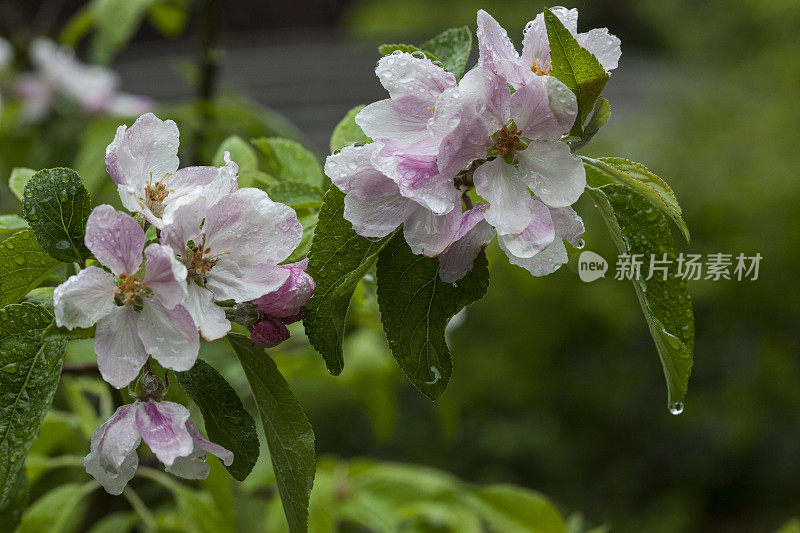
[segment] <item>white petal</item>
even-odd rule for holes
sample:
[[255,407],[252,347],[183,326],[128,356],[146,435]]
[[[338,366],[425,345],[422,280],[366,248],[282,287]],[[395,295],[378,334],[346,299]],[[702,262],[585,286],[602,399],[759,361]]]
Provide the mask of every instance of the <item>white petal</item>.
[[210,466],[205,462],[206,451],[196,446],[188,456],[175,458],[171,466],[166,466],[165,471],[185,479],[196,480],[202,480],[207,478],[210,472]]
[[118,389],[128,385],[136,377],[147,359],[147,353],[139,337],[137,327],[139,316],[131,306],[113,307],[111,313],[98,321],[94,343],[99,369],[104,380]]
[[109,314],[114,306],[114,295],[116,288],[113,275],[97,267],[89,266],[57,287],[54,292],[53,297],[54,310],[57,326],[70,328],[89,328],[105,315]]
[[505,29],[490,15],[485,10],[479,10],[477,16],[477,31],[479,55],[479,65],[500,75],[510,84],[515,87],[523,85],[525,78],[531,76],[530,65],[523,65],[517,52]]
[[427,125],[428,119],[433,116],[433,110],[429,110],[428,114],[422,117],[400,112],[391,100],[383,100],[368,105],[356,115],[355,120],[367,136],[373,139],[390,139],[402,146],[410,146],[422,141],[428,136]]
[[478,194],[489,202],[489,206],[485,213],[485,220],[497,229],[498,234],[509,234],[520,233],[531,223],[531,213],[529,207],[530,194],[517,169],[499,157],[481,165],[474,173],[474,181]]
[[440,269],[439,276],[442,281],[452,283],[464,277],[473,267],[475,259],[495,235],[495,230],[484,218],[484,212],[487,207],[483,204],[478,204],[472,209],[463,214],[459,230],[453,240],[454,242],[447,247],[446,251],[439,256]]
[[183,305],[190,314],[194,322],[204,339],[209,342],[223,337],[231,330],[231,324],[226,318],[224,310],[213,302],[214,294],[206,288],[200,286],[193,282],[188,283],[188,296]]
[[437,96],[445,89],[456,86],[456,81],[452,74],[433,64],[430,60],[423,58],[417,58],[408,53],[397,52],[380,58],[376,70],[376,74],[391,97],[406,113],[416,113],[422,116],[427,114],[427,107],[434,105]]
[[97,428],[92,435],[90,453],[85,457],[84,462],[87,472],[100,482],[108,493],[115,495],[121,494],[128,481],[133,478],[135,471],[138,466],[138,456],[136,450],[141,440],[139,432],[135,424],[136,404],[128,404],[118,408],[114,415]]
[[173,120],[162,121],[151,113],[146,113],[137,119],[135,123],[127,130],[123,125],[119,128],[113,141],[106,149],[106,161],[109,173],[116,184],[130,184],[137,191],[144,188],[144,184],[150,179],[159,180],[168,174],[176,171],[179,164],[178,156],[179,132],[176,124]]
[[187,295],[186,281],[187,271],[185,266],[177,260],[170,246],[154,244],[148,246],[145,252],[147,263],[143,281],[146,287],[153,291],[153,297],[157,298],[167,309],[171,309],[183,302]]
[[193,439],[187,430],[185,424],[189,417],[189,411],[182,405],[167,401],[157,402],[152,399],[138,404],[135,415],[136,424],[142,438],[159,460],[167,466],[171,466],[177,457],[184,457],[190,455],[194,447]]
[[252,188],[244,188],[229,194],[207,209],[203,229],[212,255],[223,254],[241,265],[277,264],[285,260],[299,244],[302,237],[303,229],[294,210],[284,204],[273,202],[263,190]]
[[433,257],[442,253],[452,241],[459,229],[461,220],[461,211],[460,206],[446,214],[438,216],[429,210],[421,206],[417,206],[404,223],[403,228],[404,236],[414,254],[422,254],[428,257]]
[[197,329],[189,313],[183,306],[179,305],[169,311],[153,298],[146,298],[144,304],[138,324],[138,334],[147,352],[163,366],[176,371],[185,371],[190,369],[196,361],[199,349],[199,339]]
[[550,47],[543,14],[539,13],[535,18],[526,25],[524,32],[522,52],[520,57],[522,64],[530,69],[536,61],[541,68],[545,67],[550,58]]
[[600,28],[598,29],[593,29],[587,32],[576,35],[576,39],[581,46],[593,54],[598,60],[606,71],[616,69],[621,55],[621,40],[615,36],[610,34],[608,28]]
[[343,217],[352,224],[354,231],[360,235],[370,238],[377,238],[386,236],[396,229],[406,218],[408,210],[413,209],[414,202],[402,196],[394,182],[380,174],[378,179],[371,180],[370,188],[363,190],[361,195],[347,194],[345,198]]
[[537,254],[552,243],[556,235],[550,211],[543,203],[538,200],[531,198],[529,204],[531,212],[531,223],[520,233],[516,234],[500,235],[498,238],[505,250],[519,258],[530,258]]
[[386,177],[374,166],[372,160],[373,156],[380,145],[376,143],[371,143],[363,146],[345,146],[341,151],[326,158],[325,173],[331,180],[333,184],[343,192],[361,197],[374,196],[373,191],[374,187],[386,181]]
[[572,127],[578,110],[575,95],[562,83],[556,79],[549,76],[535,78],[515,92],[511,99],[511,115],[518,128],[526,138],[536,139],[557,140]]
[[123,273],[132,274],[136,272],[141,264],[145,238],[144,232],[137,222],[127,214],[120,212],[108,205],[100,205],[95,208],[89,216],[86,225],[85,243],[88,248],[100,262],[118,276]]
[[580,216],[570,207],[552,208],[550,211],[553,222],[555,232],[558,238],[565,240],[575,247],[579,247],[582,236],[584,232],[584,225]]
[[520,173],[534,193],[547,205],[551,207],[565,207],[571,205],[579,198],[586,186],[586,180],[585,171],[580,159],[572,155],[568,145],[562,142],[557,142],[533,140],[526,149],[518,153]]
[[224,256],[219,263],[214,266],[207,280],[206,287],[212,291],[217,300],[233,300],[238,303],[247,302],[258,298],[281,287],[289,277],[289,271],[277,265],[264,264],[240,265]]
[[521,258],[514,255],[506,248],[501,240],[498,241],[501,247],[508,257],[510,262],[515,265],[523,267],[535,276],[545,276],[557,270],[560,266],[568,261],[566,249],[561,239],[556,239],[547,248],[530,258]]

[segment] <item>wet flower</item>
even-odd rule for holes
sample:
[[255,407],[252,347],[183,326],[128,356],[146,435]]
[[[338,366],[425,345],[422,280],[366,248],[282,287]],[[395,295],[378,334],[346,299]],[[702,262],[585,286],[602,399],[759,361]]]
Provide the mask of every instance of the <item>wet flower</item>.
[[[542,76],[549,76],[551,68],[550,48],[543,14],[538,14],[535,19],[527,24],[524,32],[522,52],[518,54],[506,32],[493,17],[481,9],[478,13],[478,27],[477,31],[479,54],[479,65],[504,77],[508,83],[517,89]],[[557,7],[550,9],[572,34],[580,45],[594,55],[606,71],[616,69],[621,53],[620,40],[609,33],[607,28],[594,29],[583,33],[577,33],[578,10]]]
[[77,60],[72,51],[44,38],[38,38],[33,40],[30,46],[30,59],[36,70],[21,76],[15,90],[25,101],[27,114],[30,119],[37,119],[49,111],[58,96],[63,96],[78,103],[83,110],[91,113],[102,112],[133,116],[146,112],[153,104],[149,99],[119,92],[120,79],[116,73],[104,67],[85,64]]
[[263,296],[252,302],[252,307],[260,316],[252,327],[251,338],[256,345],[268,348],[273,347],[288,339],[290,335],[286,325],[301,320],[301,311],[313,294],[315,287],[315,282],[305,271],[308,264],[308,259],[299,262],[280,266],[289,271],[289,277],[281,287]]
[[198,166],[179,169],[178,149],[179,143],[179,132],[174,120],[162,121],[150,112],[139,117],[131,127],[120,126],[112,143],[108,145],[106,152],[106,163],[109,174],[117,186],[122,203],[131,213],[141,213],[147,221],[160,229],[169,221],[174,207],[179,199],[193,193],[198,193],[198,187],[204,187],[202,193],[208,198],[218,198],[236,188],[238,166],[230,160],[230,156],[226,152],[226,163],[223,167]]
[[[367,238],[379,238],[390,234],[402,224],[405,238],[414,253],[433,257],[443,252],[458,230],[461,219],[461,207],[454,207],[443,214],[438,214],[418,202],[403,195],[396,182],[380,171],[373,162],[373,156],[380,148],[380,143],[371,143],[364,146],[350,146],[327,158],[324,171],[331,179],[332,183],[345,193],[344,218],[352,224],[355,232]],[[450,183],[447,189],[452,206],[458,206],[460,192]]]
[[196,425],[189,420],[190,413],[183,405],[167,401],[159,401],[151,397],[118,408],[114,415],[97,428],[92,435],[90,453],[83,459],[86,469],[110,494],[119,495],[133,477],[138,466],[138,446],[143,439],[168,472],[189,479],[204,479],[208,476],[209,468],[204,459],[207,452],[217,456],[227,466],[231,465],[234,457],[232,452],[204,438]]
[[[177,260],[169,247],[153,243],[144,250],[145,238],[144,231],[134,219],[108,205],[101,205],[94,209],[87,221],[85,244],[101,264],[108,268],[110,272],[96,266],[90,266],[57,287],[54,293],[54,311],[57,325],[68,329],[87,328],[97,323],[95,349],[101,374],[106,381],[117,388],[125,387],[136,377],[150,354],[165,367],[180,371],[188,370],[195,362],[200,347],[197,331],[191,316],[182,304],[187,295],[185,266]],[[147,261],[142,273],[142,251]]]
[[214,301],[250,302],[282,287],[291,274],[290,269],[280,265],[300,243],[303,229],[291,207],[272,201],[263,190],[251,188],[244,188],[221,196],[220,200],[204,195],[190,195],[177,202],[172,223],[166,226],[161,237],[162,242],[170,246],[174,254],[187,270],[187,283],[188,296],[184,304],[204,338],[210,340],[221,338],[231,329],[223,309]]

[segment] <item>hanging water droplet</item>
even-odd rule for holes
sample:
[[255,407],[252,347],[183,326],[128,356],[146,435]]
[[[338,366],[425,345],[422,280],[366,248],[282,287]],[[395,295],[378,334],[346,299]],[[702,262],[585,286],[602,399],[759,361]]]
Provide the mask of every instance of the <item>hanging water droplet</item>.
[[684,409],[684,406],[682,402],[676,402],[670,406],[669,410],[672,415],[678,415],[682,413]]
[[430,369],[433,375],[432,379],[429,381],[424,382],[429,385],[432,385],[438,382],[441,378],[441,373],[437,367],[431,365]]
[[575,245],[575,248],[578,249],[582,249],[585,247],[585,243],[586,244],[584,239],[580,239]]

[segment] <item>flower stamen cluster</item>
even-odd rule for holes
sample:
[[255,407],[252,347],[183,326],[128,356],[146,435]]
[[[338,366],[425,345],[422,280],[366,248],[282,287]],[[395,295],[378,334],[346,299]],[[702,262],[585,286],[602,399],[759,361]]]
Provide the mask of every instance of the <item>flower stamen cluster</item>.
[[532,72],[538,76],[543,76],[550,75],[551,70],[552,66],[550,57],[543,61],[543,62],[538,59],[534,60],[530,68]]
[[144,282],[133,275],[122,273],[119,276],[119,285],[114,295],[120,302],[124,306],[133,306],[142,304],[142,300],[147,294],[147,288]]
[[153,176],[151,171],[150,178],[144,187],[145,197],[145,204],[156,217],[162,217],[164,213],[164,207],[163,203],[171,193],[176,191],[167,188],[164,182],[173,174],[170,173],[165,174],[161,180],[153,181]]

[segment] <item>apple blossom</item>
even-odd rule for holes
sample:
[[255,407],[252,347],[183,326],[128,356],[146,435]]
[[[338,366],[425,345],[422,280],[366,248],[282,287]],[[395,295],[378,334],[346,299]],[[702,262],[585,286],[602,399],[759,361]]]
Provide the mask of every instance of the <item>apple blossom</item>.
[[116,412],[93,432],[89,454],[83,459],[86,469],[111,495],[119,495],[133,477],[138,466],[138,446],[143,439],[168,472],[189,479],[205,479],[210,471],[204,460],[206,452],[217,455],[227,467],[233,463],[233,453],[226,449],[205,439],[195,424],[189,420],[190,412],[182,405],[167,401],[158,401],[151,396],[117,408]]
[[[494,18],[481,9],[478,13],[478,27],[477,31],[479,54],[479,65],[504,77],[511,86],[518,89],[540,76],[549,76],[551,68],[550,47],[543,14],[538,14],[535,19],[527,24],[524,32],[522,52],[518,54],[507,33]],[[588,32],[577,33],[578,10],[556,7],[550,9],[572,34],[580,45],[594,55],[606,71],[616,69],[621,53],[620,39],[610,34],[607,28],[593,29]]]
[[179,163],[178,155],[179,131],[174,121],[169,120],[163,121],[150,112],[138,118],[130,128],[124,125],[118,127],[114,140],[107,146],[105,159],[109,174],[117,187],[123,205],[132,213],[141,213],[148,222],[161,230],[172,215],[172,211],[179,199],[193,193],[206,195],[208,202],[212,198],[216,199],[236,188],[238,167],[226,152],[225,165],[221,167],[199,166],[178,169]]
[[[145,249],[145,233],[134,219],[108,205],[101,205],[94,209],[87,221],[85,243],[100,263],[108,268],[110,272],[96,266],[89,266],[57,287],[54,292],[54,312],[57,325],[68,329],[87,328],[97,323],[95,349],[101,374],[106,381],[117,388],[125,387],[136,377],[150,354],[166,368],[183,371],[192,367],[197,357],[199,346],[197,330],[190,314],[182,304],[187,296],[186,267],[177,260],[169,247],[152,243]],[[147,260],[143,275],[141,267],[143,251]]]
[[149,99],[124,93],[118,92],[120,83],[119,76],[108,68],[81,63],[70,49],[61,47],[46,38],[36,38],[30,44],[30,59],[35,68],[34,72],[23,74],[16,85],[16,92],[25,100],[28,119],[38,119],[50,109],[58,96],[64,96],[77,102],[83,110],[91,113],[106,112],[123,115],[139,115],[154,106]]
[[188,294],[185,305],[204,338],[210,340],[221,338],[231,329],[223,309],[214,302],[231,300],[237,303],[249,302],[280,288],[291,275],[290,269],[280,265],[300,243],[303,229],[293,209],[283,204],[273,202],[263,190],[252,188],[243,188],[223,195],[218,199],[214,194],[185,196],[176,203],[172,222],[164,227],[161,237],[161,242],[169,246],[188,272],[185,285]]

